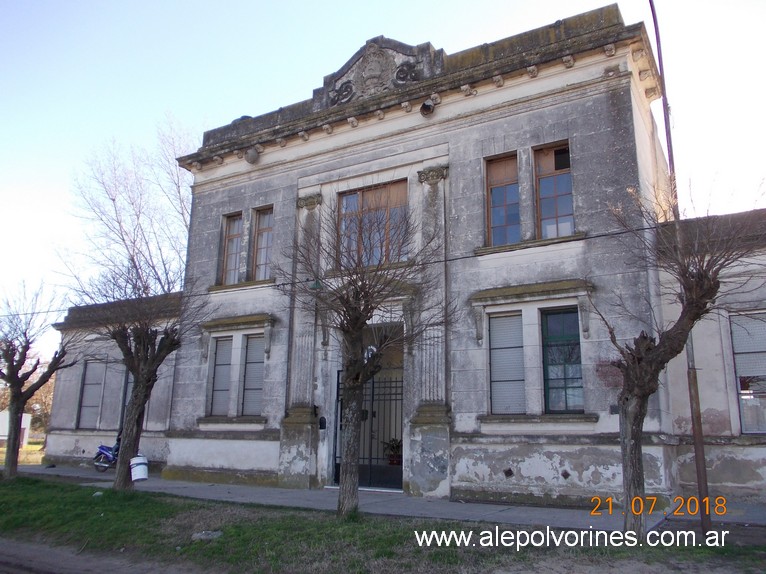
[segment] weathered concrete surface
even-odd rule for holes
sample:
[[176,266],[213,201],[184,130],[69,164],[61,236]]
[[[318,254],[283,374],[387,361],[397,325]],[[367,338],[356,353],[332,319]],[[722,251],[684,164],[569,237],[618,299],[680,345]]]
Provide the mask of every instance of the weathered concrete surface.
[[[761,437],[744,438],[737,440],[722,438],[717,441],[706,439],[705,453],[708,483],[711,498],[718,496],[740,497],[747,496],[766,498],[766,440]],[[678,447],[679,484],[686,493],[696,493],[696,470],[693,447],[687,443]]]
[[312,407],[293,407],[285,418],[282,423],[279,456],[279,485],[288,488],[314,488],[318,486],[317,475],[316,453],[318,438],[317,420],[314,416]]
[[411,434],[409,444],[410,459],[409,468],[408,493],[419,496],[448,497],[450,490],[450,419],[446,404],[422,404],[410,424]]

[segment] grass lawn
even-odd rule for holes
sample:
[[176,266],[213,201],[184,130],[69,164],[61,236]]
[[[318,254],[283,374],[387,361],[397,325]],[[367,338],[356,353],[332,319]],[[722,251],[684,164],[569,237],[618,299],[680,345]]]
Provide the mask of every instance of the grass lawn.
[[[414,531],[434,530],[473,531],[478,542],[481,531],[494,530],[495,525],[365,515],[340,521],[333,513],[192,500],[143,492],[126,493],[29,478],[19,478],[12,481],[0,481],[0,535],[66,545],[89,551],[121,551],[133,556],[161,561],[188,561],[216,572],[313,573],[425,573],[522,572],[539,570],[583,572],[622,567],[642,572],[666,572],[669,565],[673,571],[740,572],[761,572],[766,547],[699,549],[532,548],[518,552],[514,549],[493,547],[420,547],[415,540]],[[192,534],[203,531],[221,531],[224,535],[214,540],[192,542]]]

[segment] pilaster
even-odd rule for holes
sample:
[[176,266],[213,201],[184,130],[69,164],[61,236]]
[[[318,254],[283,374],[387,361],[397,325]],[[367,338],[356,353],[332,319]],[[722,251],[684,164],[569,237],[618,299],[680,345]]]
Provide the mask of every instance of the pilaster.
[[319,483],[317,475],[317,451],[319,435],[317,420],[314,411],[314,407],[309,405],[293,405],[289,410],[281,425],[280,434],[280,447],[278,477],[279,486],[289,488],[308,489],[317,487]]

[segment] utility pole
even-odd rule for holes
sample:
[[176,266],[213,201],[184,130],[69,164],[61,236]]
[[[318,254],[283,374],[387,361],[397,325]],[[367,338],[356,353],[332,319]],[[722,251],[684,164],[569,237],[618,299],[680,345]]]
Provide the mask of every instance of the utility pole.
[[[709,505],[704,502],[709,500],[704,443],[702,428],[700,403],[692,333],[690,332],[685,348],[685,353],[687,361],[687,380],[690,403],[692,431],[699,501],[701,526],[703,533],[708,532],[713,528],[709,511]],[[673,202],[677,247],[681,248],[683,240],[680,223],[680,212],[678,208],[676,175],[670,123],[670,108],[665,83],[665,77],[658,20],[653,0],[649,0],[654,26],[660,75],[660,82],[663,98],[663,110],[668,158],[669,177]]]

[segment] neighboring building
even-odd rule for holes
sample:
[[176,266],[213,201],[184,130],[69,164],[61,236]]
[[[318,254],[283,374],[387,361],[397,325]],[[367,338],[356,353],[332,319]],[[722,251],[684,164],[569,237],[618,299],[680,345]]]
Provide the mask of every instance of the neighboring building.
[[[0,411],[0,447],[4,448],[7,444],[9,423],[9,410]],[[27,446],[31,429],[31,423],[32,415],[24,413],[22,417],[20,440],[20,447],[22,448]]]
[[[430,295],[456,302],[458,317],[433,337],[439,344],[403,349],[386,357],[387,367],[370,386],[363,436],[362,485],[400,487],[412,494],[460,499],[585,502],[622,491],[616,400],[620,382],[610,362],[615,355],[591,301],[617,324],[618,337],[628,338],[673,313],[660,303],[657,273],[633,260],[611,208],[621,206],[629,211],[628,187],[650,196],[666,186],[666,167],[649,104],[660,96],[658,74],[643,24],[625,26],[615,5],[450,56],[430,45],[409,46],[380,36],[369,41],[337,72],[326,76],[312,98],[252,119],[249,116],[205,133],[203,147],[179,161],[195,178],[187,274],[193,295],[209,297],[214,314],[188,338],[153,395],[141,448],[151,459],[165,463],[165,475],[236,479],[303,488],[333,484],[337,467],[339,348],[314,314],[305,313],[277,288],[273,266],[290,269],[289,247],[295,243],[299,223],[339,199],[345,209],[353,209],[375,193],[441,230],[444,245],[441,291]],[[751,320],[766,313],[766,291],[751,292],[739,315],[707,319],[695,332],[702,369],[703,409],[715,466],[710,471],[711,492],[760,493],[765,485],[764,407],[754,406],[765,374],[766,350],[756,333],[762,323]],[[127,380],[118,363],[90,358],[59,374],[48,452],[51,457],[88,457],[99,443],[112,441],[120,419]],[[689,479],[687,378],[679,359],[668,370],[661,391],[652,399],[645,447],[647,491],[675,494],[692,481]],[[382,443],[402,439],[402,464],[390,464]],[[611,313],[616,294],[620,294],[631,316]],[[85,328],[67,317],[63,330]],[[742,473],[724,462],[735,455]],[[696,336],[697,331],[715,331],[719,337]]]

